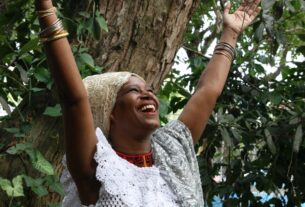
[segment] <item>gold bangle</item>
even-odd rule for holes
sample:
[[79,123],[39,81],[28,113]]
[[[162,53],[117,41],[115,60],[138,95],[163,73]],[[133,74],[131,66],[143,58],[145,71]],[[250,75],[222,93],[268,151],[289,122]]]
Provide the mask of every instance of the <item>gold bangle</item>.
[[42,37],[47,37],[51,35],[55,32],[61,29],[62,27],[63,29],[62,21],[59,19],[57,19],[54,23],[43,30],[39,33],[39,37],[44,38]]
[[45,17],[50,16],[54,14],[55,16],[55,13],[50,13],[52,12],[41,15],[38,15],[38,19],[39,17],[40,19]]
[[63,30],[61,33],[51,36],[52,37],[42,38],[40,39],[40,43],[45,43],[57,40],[68,36],[69,34],[69,33]]
[[56,7],[52,7],[46,10],[41,10],[36,12],[38,17],[39,18],[41,19],[42,18],[53,15],[53,14],[55,15],[57,11]]
[[44,10],[39,10],[35,12],[39,15],[42,15],[48,13],[56,13],[57,10],[56,7],[51,7],[51,8]]

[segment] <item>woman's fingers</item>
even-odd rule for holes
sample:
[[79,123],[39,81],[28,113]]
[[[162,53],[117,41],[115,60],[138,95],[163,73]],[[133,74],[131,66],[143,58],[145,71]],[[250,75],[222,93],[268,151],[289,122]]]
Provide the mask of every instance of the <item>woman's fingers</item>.
[[241,3],[241,7],[243,11],[253,13],[253,11],[255,11],[259,4],[261,0],[244,0],[242,4]]
[[229,1],[228,0],[225,4],[224,10],[224,14],[228,14],[230,10],[231,6],[231,2]]
[[248,15],[250,16],[254,15],[255,16],[258,6],[260,2],[260,0],[254,0],[249,6]]
[[244,12],[244,13],[249,19],[249,21],[252,21],[257,15],[260,11],[261,10],[258,6],[261,1],[262,0],[244,0],[240,7],[239,7],[238,11]]

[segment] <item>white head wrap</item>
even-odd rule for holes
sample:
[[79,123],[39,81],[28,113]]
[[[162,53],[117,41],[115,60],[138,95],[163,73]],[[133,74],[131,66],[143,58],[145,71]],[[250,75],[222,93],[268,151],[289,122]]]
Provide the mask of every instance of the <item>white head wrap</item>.
[[110,116],[116,101],[117,94],[122,86],[128,81],[131,76],[135,76],[141,79],[141,77],[136,74],[128,72],[110,72],[86,77],[83,81],[88,94],[89,101],[91,106],[91,110],[93,115],[94,123],[95,127],[99,127],[103,132],[108,139],[110,127]]

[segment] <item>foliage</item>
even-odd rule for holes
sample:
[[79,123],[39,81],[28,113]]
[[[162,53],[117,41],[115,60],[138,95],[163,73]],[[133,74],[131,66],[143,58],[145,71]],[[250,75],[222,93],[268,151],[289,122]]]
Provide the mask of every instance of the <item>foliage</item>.
[[[197,147],[199,155],[198,160],[201,171],[201,175],[205,198],[208,205],[215,205],[215,199],[220,198],[225,206],[299,206],[305,202],[305,180],[304,176],[305,164],[304,160],[305,150],[304,130],[305,126],[305,101],[304,97],[305,85],[304,39],[305,31],[305,3],[301,0],[262,0],[262,13],[255,23],[240,37],[237,49],[238,55],[233,65],[225,88],[211,117],[200,142]],[[186,52],[189,73],[181,75],[177,69],[173,70],[163,88],[161,96],[171,98],[167,110],[174,113],[182,108],[194,90],[200,74],[211,56],[207,52],[220,33],[219,15],[223,7],[222,2],[208,1],[203,1],[190,22],[183,47]],[[236,1],[232,4],[236,6],[240,3]],[[269,195],[269,199],[264,199]]]
[[[0,16],[0,103],[5,111],[10,115],[12,108],[17,107],[14,111],[18,110],[18,105],[23,98],[30,97],[45,92],[50,93],[53,89],[53,82],[46,65],[46,59],[41,46],[38,41],[37,34],[40,30],[38,20],[34,11],[34,2],[29,0],[18,0],[5,3],[6,9]],[[0,176],[0,188],[10,199],[9,206],[28,206],[33,198],[33,192],[36,197],[41,197],[53,193],[63,195],[63,190],[59,182],[58,176],[50,162],[45,159],[41,152],[28,141],[27,136],[31,128],[31,120],[25,119],[21,113],[18,114],[21,123],[16,126],[5,126],[4,130],[14,137],[14,142],[7,144],[3,138],[0,145],[0,158],[9,157],[12,159],[21,159],[25,167],[21,172],[16,172],[15,177],[9,178],[4,178]],[[102,68],[95,65],[94,61],[84,43],[90,38],[100,38],[101,29],[108,31],[104,18],[99,14],[97,5],[93,2],[87,7],[95,11],[83,11],[72,20],[65,17],[65,12],[68,12],[69,8],[64,6],[63,1],[58,1],[54,2],[61,12],[59,14],[69,29],[71,39],[76,40],[79,45],[73,44],[72,49],[76,58],[77,63],[81,73],[84,76],[101,72]],[[59,104],[55,105],[45,105],[45,110],[41,115],[56,117],[61,116],[61,110]],[[12,116],[5,116],[2,121],[9,120]],[[57,204],[50,204],[50,206],[57,206]]]
[[[305,55],[305,6],[303,0],[263,0],[262,5],[263,10],[257,21],[239,38],[238,55],[233,66],[225,89],[218,102],[200,142],[197,147],[199,163],[206,202],[211,206],[216,197],[220,197],[226,206],[299,206],[305,199],[305,179],[303,175],[305,170],[304,156],[305,147],[304,132],[305,126],[304,81],[305,63],[297,60],[298,56]],[[27,98],[31,101],[31,96],[45,92],[50,93],[53,89],[53,83],[46,67],[46,60],[36,35],[39,30],[39,24],[34,12],[33,1],[27,0],[7,1],[6,12],[0,14],[0,104],[10,114],[11,108],[17,106],[22,99]],[[179,70],[173,69],[159,94],[162,105],[161,112],[161,121],[166,122],[168,118],[167,113],[175,113],[180,111],[194,90],[201,72],[209,60],[208,49],[220,34],[221,23],[219,14],[223,6],[222,2],[209,0],[202,2],[189,24],[183,47],[187,54],[190,74],[180,74]],[[25,206],[30,199],[46,196],[51,193],[63,194],[56,171],[40,152],[26,138],[31,128],[31,120],[26,120],[16,107],[15,112],[20,117],[21,123],[17,126],[13,125],[5,126],[4,130],[14,136],[14,142],[8,145],[1,139],[0,146],[0,157],[23,160],[25,166],[31,166],[29,171],[26,167],[11,178],[0,177],[0,188],[10,199],[9,206]],[[73,40],[72,49],[82,76],[101,72],[102,68],[95,65],[94,60],[88,52],[86,45],[90,38],[100,39],[101,29],[107,31],[105,20],[97,11],[96,1],[90,1],[91,5],[84,7],[89,9],[74,15],[66,1],[56,0],[56,4]],[[46,105],[43,115],[58,117],[61,113],[59,105]],[[274,196],[269,200],[263,200],[259,191]],[[238,5],[239,1],[232,1],[234,6]],[[272,73],[264,68],[274,68]],[[11,119],[7,115],[3,120]],[[73,2],[74,8],[79,4]],[[218,176],[222,180],[214,180]]]

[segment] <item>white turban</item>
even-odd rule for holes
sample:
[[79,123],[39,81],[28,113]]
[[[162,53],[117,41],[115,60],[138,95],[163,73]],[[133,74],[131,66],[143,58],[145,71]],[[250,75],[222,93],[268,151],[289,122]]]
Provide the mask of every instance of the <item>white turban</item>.
[[136,74],[128,72],[108,72],[103,74],[88,76],[83,81],[88,94],[89,101],[91,106],[91,110],[93,115],[94,123],[95,127],[99,127],[103,132],[108,139],[110,127],[110,116],[116,101],[117,94],[122,86],[128,81],[131,76],[135,76],[141,78]]

